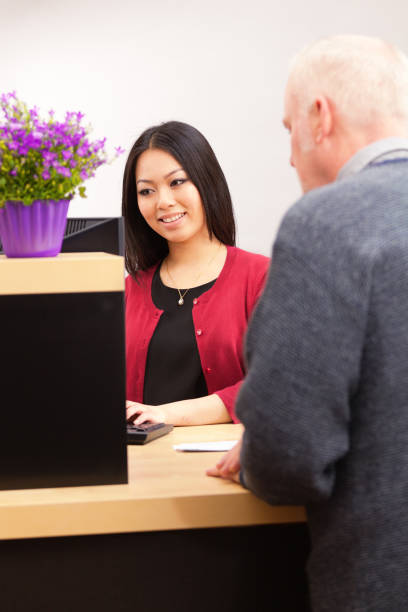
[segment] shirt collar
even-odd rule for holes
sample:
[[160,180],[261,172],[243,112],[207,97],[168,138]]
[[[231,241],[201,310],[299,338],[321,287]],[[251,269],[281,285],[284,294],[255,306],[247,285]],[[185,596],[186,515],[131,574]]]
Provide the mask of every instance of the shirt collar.
[[368,165],[383,158],[392,159],[397,159],[403,157],[408,157],[408,139],[404,138],[393,137],[376,141],[361,149],[356,153],[343,165],[338,174],[336,180],[340,180],[358,172]]

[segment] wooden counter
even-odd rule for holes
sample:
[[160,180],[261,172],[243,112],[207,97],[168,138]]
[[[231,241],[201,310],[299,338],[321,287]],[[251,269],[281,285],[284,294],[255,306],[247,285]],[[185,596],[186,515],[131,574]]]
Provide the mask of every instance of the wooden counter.
[[302,507],[270,506],[236,483],[206,476],[205,469],[214,465],[223,453],[215,452],[181,452],[173,450],[173,444],[212,440],[234,440],[239,438],[242,429],[240,425],[212,425],[195,427],[177,427],[169,434],[146,445],[128,447],[129,485],[121,485],[6,491],[0,491],[0,539],[15,539],[75,535],[135,532],[212,527],[243,526],[282,523],[305,522],[305,511]]
[[8,258],[4,255],[0,255],[0,295],[42,294],[69,293],[85,293],[105,291],[124,291],[124,264],[123,257],[100,252],[94,253],[61,253],[56,257],[20,258]]

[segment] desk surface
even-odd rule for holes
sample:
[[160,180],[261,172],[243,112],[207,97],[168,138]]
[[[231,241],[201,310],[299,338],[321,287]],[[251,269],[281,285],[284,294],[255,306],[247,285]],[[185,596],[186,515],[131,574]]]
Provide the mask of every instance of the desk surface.
[[0,255],[0,295],[54,294],[67,293],[85,293],[115,291],[124,291],[124,262],[122,257],[105,253],[99,252],[97,253],[62,253],[55,257],[8,258],[4,255]]
[[299,522],[307,520],[303,507],[279,506],[269,506],[236,483],[206,476],[205,469],[215,464],[223,453],[215,452],[181,452],[173,450],[173,444],[212,440],[232,440],[240,438],[241,425],[211,425],[192,427],[177,427],[171,433],[144,446],[128,446],[129,483],[125,485],[115,485],[7,491],[0,491],[0,539],[8,539],[180,529]]

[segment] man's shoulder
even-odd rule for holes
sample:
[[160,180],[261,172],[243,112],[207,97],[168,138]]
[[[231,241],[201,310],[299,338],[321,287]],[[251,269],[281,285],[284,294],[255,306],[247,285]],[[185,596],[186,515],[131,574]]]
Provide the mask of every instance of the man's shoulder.
[[408,176],[407,169],[408,163],[403,164],[380,164],[367,167],[352,176],[336,181],[315,189],[302,196],[289,210],[287,217],[295,219],[302,219],[306,217],[310,220],[321,221],[329,220],[331,222],[337,210],[341,213],[338,215],[344,218],[345,213],[349,217],[359,218],[364,215],[365,209],[376,204],[382,205],[385,195],[389,194],[393,200],[398,200],[399,193],[404,192],[404,197],[408,196]]
[[[299,198],[291,207],[286,215],[287,219],[303,222],[319,221],[323,222],[327,220],[331,222],[336,212],[338,205],[350,207],[350,202],[356,199],[361,202],[360,194],[362,187],[360,177],[350,177],[352,178],[340,181],[335,181],[326,185],[313,189]],[[356,207],[352,207],[355,212]]]
[[284,242],[289,241],[291,245],[297,248],[307,244],[315,250],[323,243],[332,231],[338,235],[346,221],[350,207],[353,215],[357,214],[354,207],[350,206],[350,199],[347,194],[347,187],[336,183],[332,183],[321,187],[317,188],[303,195],[289,208],[282,220],[277,237],[277,242]]
[[[408,174],[406,166],[398,165],[394,167],[378,166],[369,167],[349,177],[315,189],[302,196],[288,211],[285,216],[281,228],[284,234],[287,229],[296,234],[302,235],[308,232],[320,234],[321,239],[325,234],[329,240],[332,232],[338,237],[342,235],[363,239],[366,233],[368,238],[375,230],[379,231],[388,224],[393,224],[393,219],[400,216],[402,209],[406,210],[406,201],[408,197]],[[388,210],[385,216],[385,206]]]
[[303,262],[318,275],[325,275],[327,282],[336,277],[344,282],[347,275],[364,275],[369,273],[379,261],[387,261],[390,257],[398,259],[407,252],[408,218],[408,168],[400,165],[390,172],[388,168],[380,167],[368,168],[354,175],[309,192],[299,199],[286,214],[281,224],[274,247],[274,256],[278,251]]

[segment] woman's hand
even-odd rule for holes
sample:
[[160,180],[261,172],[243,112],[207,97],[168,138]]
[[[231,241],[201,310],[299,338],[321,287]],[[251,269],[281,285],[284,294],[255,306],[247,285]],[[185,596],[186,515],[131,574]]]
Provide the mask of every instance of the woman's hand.
[[166,423],[166,413],[158,406],[152,406],[130,401],[126,401],[126,416],[127,422],[133,423],[136,426],[145,422],[162,423]]
[[205,471],[208,476],[214,476],[232,480],[239,483],[240,481],[240,455],[242,444],[242,436],[241,438],[230,451],[227,452],[216,465],[216,466]]
[[178,401],[156,406],[148,405],[128,400],[126,402],[127,418],[128,422],[133,422],[137,425],[146,421],[170,423],[176,426],[183,426],[230,422],[231,418],[221,398],[216,394],[211,395],[198,398]]

